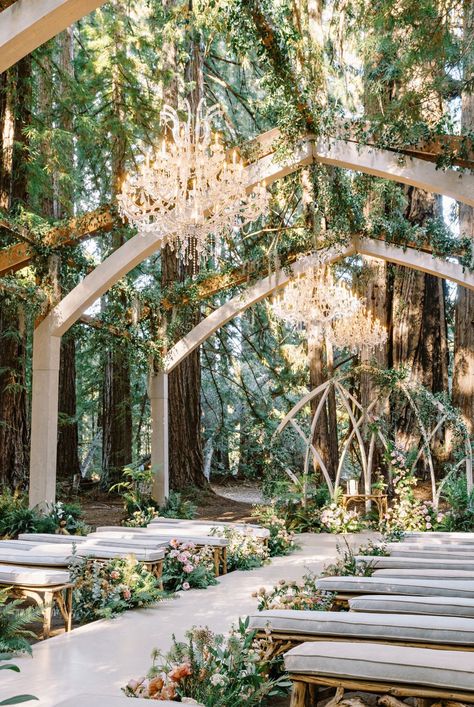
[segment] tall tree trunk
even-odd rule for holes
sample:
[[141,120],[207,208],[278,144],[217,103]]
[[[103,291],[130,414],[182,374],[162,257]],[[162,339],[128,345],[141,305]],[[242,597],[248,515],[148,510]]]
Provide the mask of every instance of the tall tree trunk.
[[[452,396],[453,404],[459,408],[470,435],[474,435],[474,291],[458,286],[455,314],[454,367],[453,373]],[[474,3],[470,0],[464,0],[464,40],[466,49],[463,72],[466,83],[472,80],[474,68],[474,50],[473,46],[474,26]],[[474,130],[474,97],[472,92],[465,92],[462,97],[462,128],[465,133]],[[461,234],[468,237],[474,242],[474,212],[473,208],[464,204],[459,204],[459,218]]]
[[[2,295],[0,299],[0,485],[17,486],[26,480],[29,466],[29,451],[28,406],[26,386],[26,329],[23,309]],[[0,174],[0,207],[9,210],[18,204],[27,202],[27,145],[26,130],[30,120],[31,94],[31,62],[28,56],[7,72],[2,82],[4,94],[0,104],[0,124],[2,128]]]
[[[201,382],[200,347],[196,347],[169,375],[169,449],[170,487],[178,490],[190,485],[201,487],[207,484],[203,471],[203,456],[201,430],[201,402],[200,398]],[[190,58],[187,63],[185,73],[185,82],[193,86],[188,99],[192,110],[195,114],[204,90],[202,64],[203,60],[199,37],[191,40]],[[166,247],[162,252],[162,286],[166,286],[174,282],[181,282],[194,273],[193,263],[185,264],[180,261],[175,252]],[[199,322],[200,316],[199,309],[188,313],[187,323],[190,329]]]
[[[102,470],[103,484],[107,485],[132,459],[133,436],[132,432],[131,375],[129,356],[127,349],[116,345],[111,341],[105,357],[102,409],[103,444],[102,449]],[[117,23],[115,29],[115,38],[116,54],[112,77],[113,124],[111,128],[112,132],[111,158],[112,164],[112,182],[111,189],[113,202],[119,192],[124,175],[127,140],[125,130],[126,117],[124,103],[122,77],[119,69],[121,58],[125,53],[122,22],[126,14],[122,1],[116,2]],[[121,228],[112,232],[112,246],[115,251],[125,242]],[[127,304],[124,298],[123,305]]]

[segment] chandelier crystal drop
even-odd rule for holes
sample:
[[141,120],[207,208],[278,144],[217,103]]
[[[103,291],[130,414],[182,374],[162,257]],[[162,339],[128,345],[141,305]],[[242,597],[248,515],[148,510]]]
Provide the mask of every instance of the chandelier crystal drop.
[[317,328],[323,335],[329,331],[333,322],[356,313],[363,305],[362,301],[354,295],[346,283],[336,283],[329,269],[317,267],[293,280],[285,287],[282,293],[273,304],[273,309],[278,316],[292,325],[304,324],[308,328]]
[[361,353],[367,356],[373,353],[375,349],[385,344],[388,337],[387,331],[380,321],[364,308],[360,310],[350,317],[336,321],[333,326],[330,335],[330,339],[336,348],[346,348],[352,353],[356,354]]
[[217,133],[212,132],[213,123],[223,112],[218,104],[206,109],[202,99],[194,116],[186,100],[187,118],[185,122],[181,121],[176,110],[167,104],[160,112],[161,123],[169,139],[164,139],[159,149],[148,154],[135,173],[125,179],[118,201],[119,212],[143,234],[155,232],[186,262],[199,260],[205,251],[210,237],[216,242],[225,233],[240,228],[265,213],[268,207],[269,196],[264,183],[259,183],[247,194],[248,177],[243,162],[235,149],[229,156]]
[[306,273],[291,280],[273,303],[273,310],[277,316],[293,326],[304,327],[308,334],[308,338],[319,339],[325,338],[337,348],[347,348],[353,353],[361,353],[367,355],[387,342],[387,329],[366,310],[364,300],[355,295],[346,283],[336,282],[330,270],[322,266],[317,266]]

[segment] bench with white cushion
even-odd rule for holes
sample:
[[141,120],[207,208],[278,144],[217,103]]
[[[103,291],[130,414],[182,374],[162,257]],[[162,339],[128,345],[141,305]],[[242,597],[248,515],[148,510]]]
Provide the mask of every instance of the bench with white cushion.
[[72,621],[72,592],[73,586],[70,581],[69,572],[52,568],[40,567],[27,567],[16,565],[0,564],[0,587],[8,587],[11,598],[32,600],[39,606],[43,619],[43,638],[48,638],[51,632],[52,607],[57,606],[63,618],[65,630],[70,632]]
[[411,569],[376,569],[372,576],[386,577],[415,578],[438,579],[460,581],[474,581],[474,571],[467,570],[419,569],[415,568]]
[[431,699],[435,701],[449,700],[474,703],[474,677],[472,652],[435,650],[427,648],[365,643],[362,651],[360,644],[350,642],[303,642],[285,654],[285,667],[293,684],[291,702],[291,707],[303,707],[307,705],[316,705],[318,686],[331,687],[380,694],[388,694],[403,698],[410,697]]
[[418,557],[414,557],[410,555],[384,556],[355,556],[355,560],[357,565],[365,564],[377,569],[387,568],[388,569],[409,569],[413,568],[422,569],[436,569],[445,570],[454,569],[474,571],[474,558],[471,560],[461,557],[458,559],[448,559],[438,558],[434,552],[433,558]]
[[474,560],[474,544],[466,544],[462,545],[453,543],[445,545],[441,544],[403,543],[390,543],[386,546],[390,556],[408,555],[415,557],[423,557],[430,558],[437,557],[445,559],[454,559],[465,558],[469,560]]
[[69,544],[73,543],[78,544],[85,542],[87,540],[87,536],[70,535],[64,534],[32,533],[20,533],[17,540],[25,542],[42,543]]
[[344,604],[353,596],[364,594],[382,594],[428,596],[441,596],[470,598],[474,599],[474,582],[464,581],[435,580],[412,578],[385,578],[378,576],[365,577],[353,576],[337,576],[335,577],[321,577],[316,582],[316,586],[319,590],[336,593],[335,604]]
[[407,613],[379,615],[375,613],[297,610],[265,610],[249,616],[250,628],[256,630],[259,638],[270,638],[270,650],[272,658],[285,652],[291,647],[306,641],[339,640],[363,641],[428,646],[446,650],[459,648],[474,651],[474,618],[466,618],[426,615],[415,615]]
[[349,607],[351,612],[393,613],[398,614],[404,613],[467,618],[474,619],[474,598],[433,596],[378,595],[359,595],[349,600]]
[[214,558],[215,573],[218,577],[222,569],[222,574],[227,574],[227,548],[229,543],[228,539],[195,533],[186,533],[176,528],[169,528],[161,527],[156,530],[152,528],[123,528],[116,526],[99,526],[96,531],[96,535],[100,535],[104,537],[109,537],[112,533],[129,539],[137,537],[153,538],[170,543],[171,541],[175,540],[181,544],[187,543],[191,543],[199,547],[207,547],[211,548]]
[[474,543],[474,532],[444,532],[436,531],[434,532],[409,532],[405,533],[402,542],[412,542],[413,540],[425,542],[442,542],[440,543],[454,542],[459,544],[470,543]]
[[230,528],[237,531],[253,535],[258,538],[268,539],[271,535],[269,530],[257,524],[232,522],[179,519],[174,519],[162,517],[157,517],[150,522],[147,527],[152,529],[157,526],[163,526],[174,527],[178,526],[184,530],[189,529],[192,531],[197,530],[201,530],[207,534],[211,532],[214,528],[221,529]]

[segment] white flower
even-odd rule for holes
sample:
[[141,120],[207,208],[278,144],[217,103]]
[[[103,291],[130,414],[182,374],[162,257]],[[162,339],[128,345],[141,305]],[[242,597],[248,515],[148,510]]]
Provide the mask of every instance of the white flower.
[[218,673],[215,673],[215,674],[211,676],[210,681],[213,686],[221,686],[225,685],[226,681],[226,677]]

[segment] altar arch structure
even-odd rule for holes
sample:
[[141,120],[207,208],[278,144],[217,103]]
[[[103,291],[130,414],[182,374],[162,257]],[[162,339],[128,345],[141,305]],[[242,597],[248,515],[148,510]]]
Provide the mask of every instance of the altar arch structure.
[[[154,234],[134,236],[101,263],[55,306],[35,329],[33,344],[33,366],[30,479],[30,506],[43,505],[55,499],[60,338],[99,297],[141,262],[160,249],[165,242]],[[157,470],[153,495],[162,502],[168,496],[167,401],[167,376],[188,354],[232,318],[286,284],[292,276],[303,272],[317,263],[331,263],[357,253],[371,256],[451,280],[474,291],[474,275],[457,263],[444,261],[429,254],[375,240],[354,238],[346,247],[335,248],[300,259],[291,268],[291,273],[279,270],[249,287],[241,294],[233,298],[203,320],[169,351],[163,371],[150,377],[149,389],[152,417],[152,464]],[[342,139],[308,136],[300,141],[290,157],[283,161],[277,161],[273,147],[278,138],[278,131],[274,130],[259,136],[253,143],[258,157],[247,166],[248,190],[264,179],[269,184],[306,165],[321,163],[364,173],[406,184],[474,206],[474,176],[451,169],[440,171],[431,161]],[[65,29],[72,23],[104,4],[106,0],[17,0],[0,13],[0,72],[4,71],[46,41]]]

